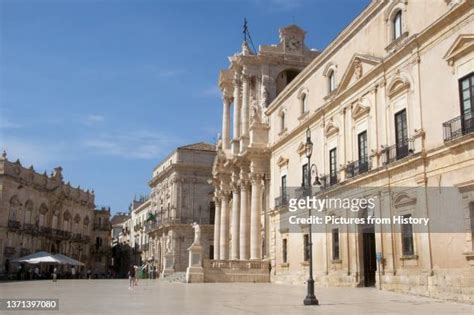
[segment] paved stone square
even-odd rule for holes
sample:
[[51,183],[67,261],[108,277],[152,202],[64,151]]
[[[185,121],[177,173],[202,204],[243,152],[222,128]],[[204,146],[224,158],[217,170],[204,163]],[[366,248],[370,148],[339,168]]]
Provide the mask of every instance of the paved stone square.
[[[138,287],[133,290],[128,290],[128,280],[61,280],[56,283],[49,281],[39,281],[0,283],[0,298],[59,298],[59,311],[41,312],[45,314],[199,314],[207,315],[238,314],[264,314],[268,315],[281,314],[289,315],[304,314],[360,314],[364,313],[377,314],[473,314],[474,306],[378,290],[373,288],[317,288],[317,294],[321,306],[303,306],[302,301],[305,295],[306,286],[295,286],[271,284],[241,284],[231,283],[227,284],[217,283],[195,284],[171,283],[154,280],[141,280]],[[3,311],[3,314],[32,314],[37,312]]]

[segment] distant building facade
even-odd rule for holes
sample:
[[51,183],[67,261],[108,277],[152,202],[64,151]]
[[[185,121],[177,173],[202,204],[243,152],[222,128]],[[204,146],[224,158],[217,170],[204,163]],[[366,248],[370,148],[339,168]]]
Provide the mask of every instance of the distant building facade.
[[5,152],[0,158],[0,270],[5,271],[6,262],[19,257],[39,251],[44,251],[63,254],[79,260],[85,263],[87,268],[97,267],[102,270],[106,268],[106,261],[96,261],[92,259],[93,238],[101,234],[94,226],[95,218],[109,216],[95,211],[94,192],[74,187],[64,182],[61,167],[57,167],[51,175],[37,173],[32,166],[28,168],[23,166],[18,159],[15,163],[8,160]]
[[213,195],[213,186],[208,182],[212,176],[212,166],[215,156],[215,146],[207,143],[198,143],[179,147],[166,158],[154,169],[152,178],[149,184],[151,188],[150,199],[150,207],[152,216],[145,223],[145,230],[149,236],[149,245],[151,250],[153,262],[159,271],[163,271],[165,255],[172,255],[173,259],[172,270],[178,272],[184,272],[188,264],[188,250],[194,239],[194,232],[191,224],[195,222],[201,225],[201,241],[204,251],[203,255],[205,259],[212,258],[213,252],[213,228],[215,207],[212,199]]

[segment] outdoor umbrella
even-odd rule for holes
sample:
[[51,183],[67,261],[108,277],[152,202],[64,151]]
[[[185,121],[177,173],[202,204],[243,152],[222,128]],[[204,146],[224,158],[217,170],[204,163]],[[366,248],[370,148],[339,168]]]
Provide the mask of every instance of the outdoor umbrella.
[[84,263],[81,262],[70,257],[66,256],[62,254],[56,254],[52,256],[62,262],[60,263],[63,264],[67,264],[73,266],[84,266]]

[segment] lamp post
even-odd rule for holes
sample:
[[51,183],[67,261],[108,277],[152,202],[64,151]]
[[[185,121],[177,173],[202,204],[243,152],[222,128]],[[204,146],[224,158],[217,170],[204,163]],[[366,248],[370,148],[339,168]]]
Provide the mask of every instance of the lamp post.
[[[307,294],[304,300],[304,305],[318,305],[319,303],[314,293],[313,265],[312,256],[312,225],[310,222],[309,227],[308,243],[309,249],[309,277],[307,281]],[[311,132],[309,126],[306,132],[306,139],[305,150],[306,156],[308,160],[307,175],[307,179],[305,182],[305,184],[310,187],[304,187],[305,190],[310,193],[312,184],[311,183],[311,157],[313,148],[313,144],[311,140]],[[311,217],[311,209],[309,206],[309,217]],[[317,180],[317,173],[316,175],[316,182]]]

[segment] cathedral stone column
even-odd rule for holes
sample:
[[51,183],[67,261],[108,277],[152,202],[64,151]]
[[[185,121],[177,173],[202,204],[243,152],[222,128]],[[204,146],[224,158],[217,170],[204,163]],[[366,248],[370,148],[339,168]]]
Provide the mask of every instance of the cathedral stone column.
[[224,96],[223,99],[223,112],[222,133],[222,144],[224,149],[228,149],[230,146],[230,107],[232,99],[228,96]]
[[248,75],[244,74],[242,76],[242,104],[241,135],[242,138],[240,148],[242,153],[245,149],[248,144],[249,130],[249,99],[250,93],[249,84],[250,79]]
[[251,178],[251,184],[252,182],[251,190],[252,194],[251,199],[250,231],[250,259],[255,260],[261,259],[261,218],[262,198],[263,178],[262,174],[252,173]]
[[239,236],[240,221],[239,223],[240,217],[240,190],[238,185],[234,182],[232,193],[232,229],[231,233],[232,237],[231,250],[231,254],[230,259],[235,260],[239,259],[239,242],[240,234]]
[[220,223],[221,207],[221,203],[220,205],[221,200],[219,198],[215,198],[215,209],[214,230],[214,259],[217,260],[220,258]]
[[234,87],[234,103],[233,124],[233,139],[237,139],[240,137],[241,113],[241,86],[240,73],[236,73],[234,77],[233,83]]
[[220,226],[220,230],[219,243],[220,241],[219,258],[221,260],[227,260],[229,257],[229,247],[228,249],[229,241],[229,209],[228,205],[229,201],[228,193],[224,192],[221,197],[221,207]]
[[240,244],[240,251],[239,255],[241,260],[249,260],[249,237],[250,229],[249,231],[250,224],[249,193],[248,180],[241,180],[240,193],[240,238],[239,242]]

